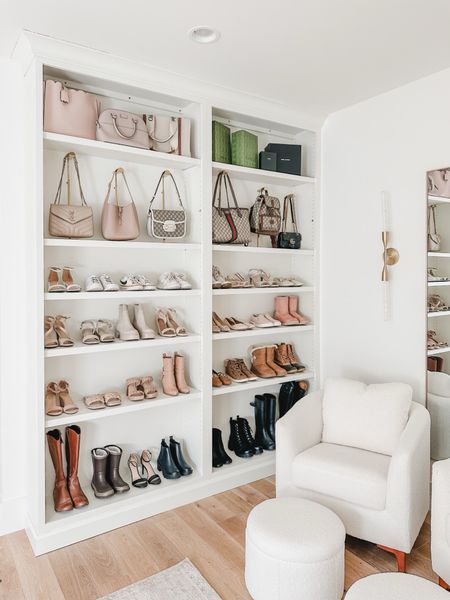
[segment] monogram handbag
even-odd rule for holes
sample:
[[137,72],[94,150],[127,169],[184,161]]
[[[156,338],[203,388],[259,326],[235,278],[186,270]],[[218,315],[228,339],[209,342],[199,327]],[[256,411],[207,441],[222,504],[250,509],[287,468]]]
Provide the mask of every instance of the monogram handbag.
[[[149,236],[159,239],[181,239],[185,237],[186,233],[186,214],[176,182],[172,174],[169,170],[164,170],[161,175],[158,182],[148,210],[147,225],[147,231]],[[173,182],[181,209],[165,209],[165,178],[169,177]],[[151,208],[160,187],[161,185],[162,209]]]
[[[294,200],[294,194],[289,194],[284,198],[283,217],[281,231],[278,235],[277,240],[277,247],[284,249],[300,249],[301,245],[302,236],[297,230]],[[287,223],[289,210],[290,211],[292,227],[293,231],[289,232]]]
[[[75,153],[70,152],[64,156],[62,170],[55,198],[54,203],[50,205],[48,227],[50,235],[54,237],[77,238],[89,238],[94,236],[93,215],[92,208],[87,205],[82,189],[79,172],[78,163]],[[77,177],[81,201],[81,205],[72,205],[71,200],[70,177],[70,160],[73,160]],[[62,180],[67,167],[67,204],[61,204]]]
[[66,87],[60,81],[46,80],[44,91],[44,131],[96,140],[96,123],[99,111],[99,104],[95,96],[87,92]]
[[[108,185],[107,194],[103,206],[101,220],[102,235],[104,239],[120,241],[137,239],[140,232],[138,214],[125,176],[125,172],[123,168],[118,168],[114,170],[111,180]],[[118,191],[118,183],[117,176],[121,174],[131,201],[124,205],[119,202]],[[112,183],[114,182],[114,203],[109,202]]]
[[[222,170],[218,175],[214,188],[212,212],[212,242],[218,244],[231,243],[238,244],[242,244],[246,246],[250,243],[250,233],[249,210],[238,206],[236,198],[228,173]],[[224,186],[227,200],[227,206],[222,208],[221,199],[221,194],[222,186]],[[233,201],[234,207],[230,207],[229,193],[230,191]]]
[[269,196],[267,188],[261,188],[258,196],[250,211],[250,225],[251,231],[259,235],[264,235],[275,236],[280,232],[281,226],[281,222],[280,203],[278,198]]
[[428,209],[428,251],[433,252],[438,252],[441,247],[441,236],[437,233],[436,224],[436,217],[435,212],[436,206],[431,204]]
[[133,113],[115,109],[109,109],[102,111],[97,122],[96,139],[100,141],[136,147],[140,148],[149,149],[149,139],[146,126],[141,116]]
[[428,186],[428,194],[434,196],[450,198],[450,169],[447,168],[428,172],[427,176]]
[[161,115],[147,114],[143,116],[147,127],[150,149],[156,151],[181,155],[191,157],[190,142],[191,123],[189,118],[177,117]]

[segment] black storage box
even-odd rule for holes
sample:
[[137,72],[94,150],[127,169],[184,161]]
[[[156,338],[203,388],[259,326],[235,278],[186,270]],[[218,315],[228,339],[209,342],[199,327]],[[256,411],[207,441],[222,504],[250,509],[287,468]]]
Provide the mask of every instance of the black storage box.
[[295,175],[301,175],[301,145],[269,143],[264,150],[267,152],[276,153],[277,157],[277,172],[280,172]]
[[272,152],[261,151],[259,154],[259,168],[270,171],[277,171],[277,157],[276,153]]

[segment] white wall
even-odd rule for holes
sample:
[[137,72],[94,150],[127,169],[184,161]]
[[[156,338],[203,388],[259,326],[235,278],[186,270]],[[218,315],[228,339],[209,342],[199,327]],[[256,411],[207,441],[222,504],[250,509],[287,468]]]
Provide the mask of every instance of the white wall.
[[0,535],[23,527],[24,498],[26,493],[26,477],[27,425],[25,412],[27,388],[27,367],[23,359],[26,342],[26,278],[29,271],[25,257],[25,210],[22,191],[23,180],[28,175],[23,172],[23,133],[22,126],[24,106],[22,91],[23,78],[17,66],[7,60],[0,61],[0,79],[2,83],[2,92],[0,96],[0,166],[1,188],[0,217],[0,258],[1,272],[0,295],[0,503]]
[[[322,372],[324,376],[341,375],[372,381],[399,380],[412,383],[416,400],[423,402],[425,398],[426,200],[426,170],[450,165],[450,70],[446,70],[333,114],[328,118],[323,129],[322,266]],[[391,294],[392,320],[384,322],[382,287],[380,281],[382,262],[380,193],[383,189],[389,192],[391,200],[392,245],[400,250],[400,263],[392,268]]]

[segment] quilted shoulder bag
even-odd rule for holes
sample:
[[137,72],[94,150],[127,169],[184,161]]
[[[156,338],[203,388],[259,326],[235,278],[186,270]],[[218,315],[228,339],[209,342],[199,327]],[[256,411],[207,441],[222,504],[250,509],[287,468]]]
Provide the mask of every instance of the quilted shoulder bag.
[[[228,173],[222,170],[218,175],[214,188],[212,212],[212,242],[218,244],[223,244],[227,243],[242,244],[246,246],[250,243],[250,233],[249,210],[238,206],[236,198]],[[221,197],[221,192],[224,186],[227,200],[227,206],[222,208]],[[231,194],[234,206],[230,206],[229,192]]]
[[428,172],[427,176],[428,184],[428,194],[434,196],[450,198],[450,169],[441,169]]
[[[62,170],[54,202],[50,206],[48,227],[50,235],[54,237],[77,238],[88,238],[93,237],[94,233],[93,218],[93,212],[91,207],[87,205],[83,192],[79,173],[78,162],[75,153],[70,152],[64,156]],[[73,160],[78,183],[81,201],[81,205],[75,205],[71,204],[70,160]],[[67,168],[67,204],[61,204],[61,196],[64,173]]]
[[[186,214],[176,182],[172,174],[169,170],[164,170],[160,177],[148,209],[147,226],[147,231],[149,236],[159,239],[180,239],[185,237],[186,233]],[[165,209],[165,178],[169,176],[174,185],[178,198],[180,209]],[[162,209],[151,208],[161,185]]]
[[428,251],[433,252],[439,252],[441,245],[441,236],[437,233],[436,224],[436,217],[435,212],[436,206],[431,204],[428,209]]
[[[136,239],[140,232],[138,215],[129,186],[128,185],[123,168],[118,168],[114,170],[111,180],[108,185],[107,194],[103,206],[101,220],[102,235],[105,239],[119,241]],[[118,188],[118,181],[117,176],[121,174],[130,198],[129,202],[125,204],[119,203]],[[112,183],[114,182],[114,203],[109,202]]]
[[[282,227],[277,239],[277,247],[284,249],[300,249],[302,237],[297,228],[294,200],[294,194],[288,194],[284,199]],[[293,232],[288,230],[288,212],[290,212],[292,228]]]
[[262,235],[276,236],[280,232],[281,226],[281,220],[280,203],[278,198],[269,196],[267,188],[261,188],[258,196],[250,211],[250,225],[251,231],[257,234]]
[[149,149],[149,140],[146,126],[141,116],[133,113],[117,109],[109,109],[102,111],[97,122],[96,139],[100,141],[124,145],[146,149]]

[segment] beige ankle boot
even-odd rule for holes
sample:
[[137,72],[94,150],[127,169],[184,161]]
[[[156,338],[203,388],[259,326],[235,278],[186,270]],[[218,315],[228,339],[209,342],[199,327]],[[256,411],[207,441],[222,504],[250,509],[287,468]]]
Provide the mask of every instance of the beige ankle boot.
[[264,378],[268,378],[277,376],[277,373],[271,368],[267,365],[266,360],[266,346],[262,347],[256,347],[251,350],[251,372],[258,377]]
[[146,323],[142,304],[134,304],[134,310],[133,325],[139,333],[141,339],[155,339],[155,333]]
[[118,336],[122,341],[139,340],[139,333],[133,326],[131,322],[129,317],[128,308],[126,304],[119,304],[119,319],[116,328]]
[[185,374],[185,359],[184,355],[176,352],[174,358],[174,365],[176,385],[180,393],[186,394],[190,393],[190,389],[186,383]]
[[279,321],[280,321],[283,326],[294,325],[298,325],[299,321],[293,316],[289,312],[289,300],[288,296],[277,296],[275,299],[275,307],[274,318]]
[[167,395],[174,396],[178,395],[178,390],[175,378],[174,364],[174,360],[172,356],[168,354],[163,354],[163,367],[162,376],[161,383],[162,381],[163,392]]

